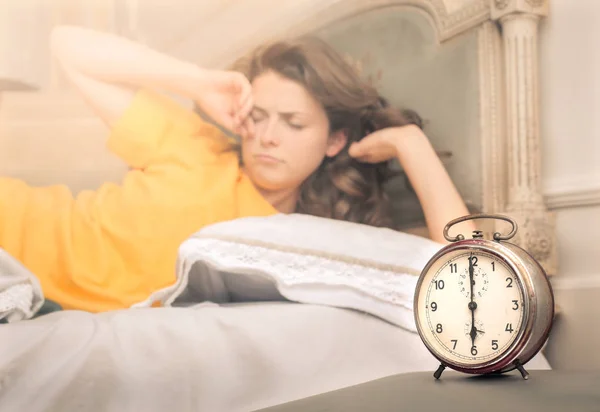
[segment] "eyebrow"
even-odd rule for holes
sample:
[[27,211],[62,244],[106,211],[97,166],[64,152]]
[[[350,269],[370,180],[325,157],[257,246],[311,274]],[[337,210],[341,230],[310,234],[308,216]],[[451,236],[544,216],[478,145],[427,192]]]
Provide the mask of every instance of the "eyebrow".
[[[291,117],[295,115],[301,115],[308,116],[308,113],[296,111],[291,111],[289,112],[278,112],[278,114],[282,116],[287,118]],[[268,111],[260,106],[254,105],[254,109],[266,114]]]

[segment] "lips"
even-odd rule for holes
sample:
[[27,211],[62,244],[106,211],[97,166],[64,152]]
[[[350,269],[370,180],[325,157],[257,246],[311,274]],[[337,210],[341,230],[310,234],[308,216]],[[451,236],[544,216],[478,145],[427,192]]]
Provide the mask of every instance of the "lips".
[[268,163],[280,163],[283,161],[282,160],[267,154],[255,154],[254,157],[257,161]]

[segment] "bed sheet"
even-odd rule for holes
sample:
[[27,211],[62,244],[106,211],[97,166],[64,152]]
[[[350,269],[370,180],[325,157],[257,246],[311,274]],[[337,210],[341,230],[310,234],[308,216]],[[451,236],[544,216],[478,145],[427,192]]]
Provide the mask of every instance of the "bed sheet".
[[[417,335],[370,315],[347,309],[288,302],[216,304],[208,303],[187,307],[132,309],[96,314],[73,311],[56,312],[35,319],[0,326],[0,411],[151,411],[248,411],[270,406],[395,374],[414,371],[433,371],[437,364],[421,343]],[[540,356],[531,361],[529,369],[549,369],[547,362]]]

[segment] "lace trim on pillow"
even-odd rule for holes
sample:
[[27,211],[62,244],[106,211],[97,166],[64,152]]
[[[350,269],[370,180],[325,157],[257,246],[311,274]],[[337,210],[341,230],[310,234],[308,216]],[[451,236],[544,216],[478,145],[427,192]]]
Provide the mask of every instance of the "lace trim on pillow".
[[[400,271],[383,270],[359,260],[355,261],[340,259],[331,259],[326,257],[281,250],[273,248],[216,239],[203,238],[182,244],[181,258],[189,262],[187,268],[191,267],[193,262],[203,261],[216,264],[226,271],[246,271],[250,270],[254,273],[263,273],[280,284],[287,286],[309,285],[344,286],[391,304],[398,305],[412,310],[413,295],[418,278],[412,274]],[[179,272],[178,277],[188,275]]]
[[264,249],[268,249],[283,252],[298,254],[302,256],[309,256],[361,266],[381,270],[401,273],[416,276],[420,276],[420,271],[415,269],[399,265],[386,264],[362,258],[353,258],[349,256],[317,251],[317,250],[279,244],[253,239],[224,235],[205,234],[199,233],[193,236],[196,239],[220,240],[221,241],[254,247],[260,247]]
[[32,316],[32,305],[34,294],[32,285],[28,284],[18,284],[0,292],[0,319],[6,318],[10,321],[21,320],[21,319]]

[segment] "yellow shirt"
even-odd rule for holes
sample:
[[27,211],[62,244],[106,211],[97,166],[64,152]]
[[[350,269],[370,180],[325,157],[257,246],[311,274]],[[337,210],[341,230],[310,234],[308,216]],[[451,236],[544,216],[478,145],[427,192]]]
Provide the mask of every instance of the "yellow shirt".
[[206,225],[245,216],[264,216],[276,213],[275,209],[261,196],[247,176],[241,171],[235,151],[229,150],[231,143],[219,129],[202,121],[200,117],[169,99],[151,91],[143,90],[136,94],[131,105],[117,122],[109,138],[108,147],[127,162],[132,168],[120,185],[107,183],[95,191],[83,191],[75,199],[65,186],[31,187],[18,179],[0,178],[0,246],[20,261],[39,278],[46,297],[57,302],[67,309],[80,309],[95,312],[124,308],[145,299],[152,292],[175,282],[175,265],[179,245],[188,237]]

